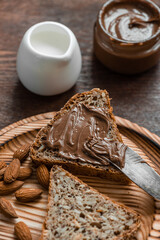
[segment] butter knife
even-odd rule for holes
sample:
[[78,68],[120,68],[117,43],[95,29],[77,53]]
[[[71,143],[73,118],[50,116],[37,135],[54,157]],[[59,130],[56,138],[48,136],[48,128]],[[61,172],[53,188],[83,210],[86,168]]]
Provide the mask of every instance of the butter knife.
[[130,148],[128,146],[125,153],[125,164],[123,168],[121,168],[113,162],[108,159],[110,163],[120,170],[122,172],[137,185],[141,188],[146,192],[155,198],[159,200],[160,200],[160,175],[152,168],[135,152]]

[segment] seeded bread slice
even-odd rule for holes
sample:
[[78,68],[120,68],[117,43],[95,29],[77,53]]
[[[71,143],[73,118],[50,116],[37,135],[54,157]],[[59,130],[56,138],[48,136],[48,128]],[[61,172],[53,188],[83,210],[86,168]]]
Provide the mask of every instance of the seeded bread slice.
[[136,233],[139,227],[140,223],[138,215],[134,211],[123,205],[113,201],[104,195],[101,194],[59,166],[54,166],[51,170],[50,177],[50,181],[48,211],[41,239],[46,240],[106,240],[104,239],[113,240],[136,239]]
[[58,165],[62,165],[65,169],[75,174],[82,173],[85,175],[98,176],[112,180],[117,181],[125,182],[126,184],[130,180],[123,174],[114,167],[110,165],[106,166],[96,166],[82,163],[72,162],[64,158],[58,157],[58,152],[46,147],[43,142],[46,138],[46,136],[52,125],[56,120],[64,114],[72,109],[76,105],[79,103],[83,103],[87,105],[105,108],[111,125],[109,132],[106,135],[116,141],[122,142],[122,139],[116,125],[114,116],[112,112],[112,108],[110,105],[110,100],[108,92],[105,90],[101,90],[97,88],[87,92],[77,94],[71,98],[59,112],[57,112],[55,116],[47,126],[41,129],[37,135],[35,140],[30,150],[30,155],[34,163],[38,165],[43,163],[51,167],[54,164]]

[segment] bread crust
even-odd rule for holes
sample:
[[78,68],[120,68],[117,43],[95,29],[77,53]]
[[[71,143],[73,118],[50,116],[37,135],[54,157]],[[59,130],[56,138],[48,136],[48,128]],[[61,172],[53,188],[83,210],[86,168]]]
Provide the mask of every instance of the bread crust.
[[[93,192],[97,193],[101,196],[102,196],[107,200],[111,201],[112,203],[117,205],[118,206],[122,208],[127,212],[132,213],[135,217],[136,221],[131,228],[132,229],[126,230],[125,229],[125,233],[121,234],[117,237],[116,237],[111,240],[131,240],[135,239],[136,240],[136,234],[140,226],[140,216],[133,210],[121,203],[117,203],[116,201],[112,200],[108,197],[107,196],[100,193],[95,189],[89,186],[78,178],[67,171],[60,166],[58,166],[54,165],[52,169],[51,168],[50,177],[49,191],[48,198],[47,214],[49,210],[49,204],[51,197],[51,182],[53,179],[54,172],[52,171],[57,168],[58,168],[65,172],[67,176],[68,176],[73,179],[77,181],[81,184],[90,188]],[[43,225],[42,232],[42,234],[40,240],[45,240],[45,236],[47,235],[47,230],[45,222],[47,221],[47,216]]]
[[99,167],[91,165],[85,164],[86,165],[79,164],[75,162],[67,161],[66,159],[58,157],[58,154],[56,157],[56,153],[53,153],[53,158],[54,159],[50,160],[44,157],[39,158],[37,153],[42,145],[42,138],[46,136],[47,132],[49,131],[52,126],[53,123],[67,111],[77,104],[81,99],[94,94],[94,93],[102,95],[104,95],[106,100],[105,104],[106,104],[107,108],[106,108],[112,122],[112,126],[113,138],[118,141],[123,142],[120,134],[116,124],[115,118],[113,114],[113,110],[111,106],[110,105],[110,100],[108,92],[105,90],[101,90],[97,88],[95,88],[90,91],[81,93],[78,93],[72,97],[70,99],[59,112],[56,113],[54,117],[47,126],[42,128],[38,133],[34,142],[30,149],[30,156],[32,160],[37,166],[43,163],[49,167],[51,167],[55,164],[61,165],[65,168],[73,173],[74,173],[78,174],[83,172],[85,175],[102,177],[110,180],[119,181],[126,184],[130,182],[130,180],[122,173],[113,166],[106,167]]

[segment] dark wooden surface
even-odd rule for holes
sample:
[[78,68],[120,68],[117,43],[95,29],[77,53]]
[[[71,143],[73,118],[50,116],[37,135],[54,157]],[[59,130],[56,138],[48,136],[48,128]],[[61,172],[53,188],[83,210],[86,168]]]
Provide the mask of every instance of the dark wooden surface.
[[[97,87],[108,90],[112,99],[112,105],[114,109],[114,113],[119,116],[126,118],[143,126],[160,136],[160,63],[149,71],[145,73],[135,76],[125,76],[114,73],[108,70],[98,62],[93,53],[92,45],[93,27],[97,14],[104,0],[57,0],[53,1],[45,0],[14,0],[10,1],[4,0],[0,0],[0,129],[14,122],[29,116],[50,111],[59,110],[70,97],[77,92],[85,91]],[[65,93],[57,96],[49,97],[43,97],[35,95],[24,88],[18,79],[16,71],[16,54],[23,35],[30,26],[38,22],[47,20],[61,22],[69,27],[75,34],[79,42],[83,58],[83,65],[81,74],[76,84],[72,89]],[[159,4],[160,0],[156,0]]]

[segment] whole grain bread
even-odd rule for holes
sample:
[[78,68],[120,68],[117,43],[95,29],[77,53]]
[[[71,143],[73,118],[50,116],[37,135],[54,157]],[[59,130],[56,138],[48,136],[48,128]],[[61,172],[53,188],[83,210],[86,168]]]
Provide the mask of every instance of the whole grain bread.
[[134,211],[123,205],[113,201],[104,195],[101,194],[59,166],[55,166],[51,169],[50,178],[49,196],[48,205],[48,211],[42,234],[41,239],[46,240],[91,240],[122,240],[136,239],[136,234],[140,225],[139,216]]
[[54,164],[58,165],[62,165],[65,169],[75,174],[82,173],[85,175],[96,176],[116,181],[120,181],[126,183],[130,181],[126,176],[111,165],[105,166],[96,166],[87,164],[68,161],[68,160],[59,156],[57,151],[52,150],[52,149],[47,147],[44,143],[44,139],[45,139],[48,132],[51,128],[53,123],[63,115],[70,110],[79,103],[83,103],[87,105],[105,108],[111,125],[109,132],[106,135],[116,141],[122,142],[121,136],[116,125],[115,118],[112,112],[112,108],[110,105],[110,100],[109,95],[107,91],[96,88],[90,91],[74,95],[54,117],[51,121],[47,126],[42,128],[37,135],[35,140],[33,144],[30,149],[30,155],[33,161],[37,165],[43,163],[51,167]]

